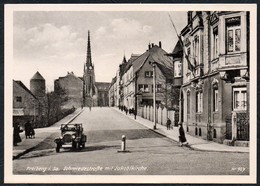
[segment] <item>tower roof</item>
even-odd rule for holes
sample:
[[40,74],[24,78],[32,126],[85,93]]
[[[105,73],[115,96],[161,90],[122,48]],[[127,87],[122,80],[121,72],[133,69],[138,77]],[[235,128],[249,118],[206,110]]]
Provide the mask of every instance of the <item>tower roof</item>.
[[39,72],[37,71],[31,79],[32,80],[45,80]]
[[92,61],[91,52],[90,37],[90,31],[88,31],[88,37],[87,50],[86,65],[87,67],[92,66],[93,66]]

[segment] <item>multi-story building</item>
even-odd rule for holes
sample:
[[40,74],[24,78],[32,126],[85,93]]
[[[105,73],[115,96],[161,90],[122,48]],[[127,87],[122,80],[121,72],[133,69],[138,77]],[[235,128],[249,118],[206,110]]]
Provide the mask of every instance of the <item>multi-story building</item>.
[[34,75],[30,80],[30,90],[20,81],[13,81],[13,118],[14,122],[18,122],[22,125],[28,121],[33,122],[35,128],[36,127],[41,127],[46,125],[47,124],[46,115],[46,99],[45,80],[39,72],[37,71]]
[[76,76],[73,72],[68,72],[66,76],[62,77],[60,77],[54,81],[54,91],[62,97],[64,101],[62,104],[62,108],[64,108],[68,109],[74,107],[76,108],[81,107],[82,103],[83,105],[83,82],[81,78]]
[[151,63],[153,63],[157,66],[155,67],[156,79],[156,104],[168,105],[167,100],[167,89],[169,81],[172,77],[173,63],[170,57],[168,57],[166,52],[161,48],[161,42],[159,42],[159,46],[152,44],[148,46],[148,50],[144,53],[135,59],[128,62],[122,79],[122,83],[124,92],[124,104],[128,109],[137,108],[144,105],[153,105],[153,90],[154,92],[153,83],[153,67]]
[[232,121],[235,117],[237,121],[236,132],[236,139],[242,141],[249,141],[249,65],[250,61],[249,56],[249,12],[211,12],[193,11],[187,13],[188,17],[188,25],[180,32],[183,39],[184,50],[183,65],[183,81],[180,106],[182,107],[182,120],[186,130],[189,134],[222,143],[226,140],[231,140],[233,125],[231,119],[232,112],[233,114]]
[[112,79],[109,89],[109,106],[113,106],[112,107],[116,106],[116,86],[117,76],[116,76]]

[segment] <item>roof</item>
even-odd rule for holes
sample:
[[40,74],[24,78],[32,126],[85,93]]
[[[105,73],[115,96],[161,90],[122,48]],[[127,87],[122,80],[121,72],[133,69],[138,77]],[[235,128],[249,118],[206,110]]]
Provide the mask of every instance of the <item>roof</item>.
[[175,48],[174,48],[172,53],[168,54],[168,56],[170,56],[174,58],[178,57],[182,57],[183,55],[183,48],[180,41],[178,39],[178,41],[175,46]]
[[172,67],[173,62],[172,61],[167,55],[166,57],[167,52],[163,50],[163,49],[156,45],[155,45],[149,50],[148,50],[137,58],[132,64],[133,64],[133,69],[135,74],[141,68],[146,61],[157,62],[155,63],[160,64],[166,67],[167,69],[167,66],[170,70]]
[[174,78],[173,69],[174,68],[168,68],[161,64],[157,63],[157,67],[161,70],[162,74],[164,75],[166,79],[170,80]]
[[107,82],[96,82],[95,84],[98,90],[101,90],[108,91],[111,83]]
[[62,79],[69,77],[69,76],[74,77],[83,81],[83,77],[77,77],[76,74],[75,76],[73,72],[67,72],[67,75],[62,77],[60,77],[57,79],[55,80],[59,80]]
[[33,94],[22,82],[17,80],[14,80],[12,81],[16,83],[27,92],[32,95],[35,99],[37,99],[35,95],[33,95]]
[[37,71],[31,79],[32,80],[45,80],[39,72]]
[[127,70],[129,70],[130,66],[131,67],[133,62],[141,55],[139,54],[132,54],[128,61],[128,62],[124,70],[125,73]]

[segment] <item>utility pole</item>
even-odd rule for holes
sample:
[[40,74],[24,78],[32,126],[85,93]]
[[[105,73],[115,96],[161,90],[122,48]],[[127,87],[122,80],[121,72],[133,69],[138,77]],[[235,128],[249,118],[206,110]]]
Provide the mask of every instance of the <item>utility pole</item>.
[[155,66],[156,68],[156,64],[155,62],[151,62],[150,60],[149,64],[151,64],[153,68],[153,109],[154,107],[153,111],[154,113],[154,119],[153,117],[154,121],[154,129],[156,129],[156,71]]

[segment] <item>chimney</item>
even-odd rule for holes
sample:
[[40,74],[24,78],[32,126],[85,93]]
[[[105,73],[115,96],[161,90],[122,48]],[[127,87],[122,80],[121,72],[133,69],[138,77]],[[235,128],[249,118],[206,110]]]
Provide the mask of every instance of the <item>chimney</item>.
[[152,43],[152,47],[154,47],[154,43]]
[[162,44],[160,40],[159,43],[159,47],[162,48]]
[[150,43],[149,42],[148,48],[150,51],[151,47]]

